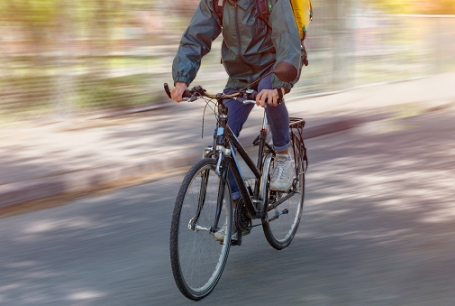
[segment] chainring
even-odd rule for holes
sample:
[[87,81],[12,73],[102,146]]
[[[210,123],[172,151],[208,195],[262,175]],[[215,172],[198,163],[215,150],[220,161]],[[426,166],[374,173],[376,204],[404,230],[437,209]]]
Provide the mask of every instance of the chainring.
[[234,214],[234,220],[237,231],[242,233],[243,232],[247,232],[251,230],[252,226],[252,220],[248,217],[246,208],[243,202],[240,198],[236,206]]

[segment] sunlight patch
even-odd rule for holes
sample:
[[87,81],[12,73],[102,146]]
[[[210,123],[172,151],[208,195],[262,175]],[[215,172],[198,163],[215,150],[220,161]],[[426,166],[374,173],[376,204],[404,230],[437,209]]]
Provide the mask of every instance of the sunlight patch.
[[448,222],[452,222],[455,218],[455,210],[454,206],[449,208],[436,210],[428,214],[429,216],[420,219],[419,221],[423,223],[433,223]]
[[416,206],[407,204],[404,199],[392,199],[388,200],[385,200],[375,204],[375,206],[377,206],[387,208],[387,210],[398,211],[402,211],[411,209],[415,209],[415,207]]
[[7,267],[14,268],[26,268],[36,266],[40,263],[37,261],[20,261],[22,262],[18,262],[7,265]]
[[325,214],[329,215],[340,215],[348,213],[350,213],[354,210],[352,209],[340,209],[336,210],[331,210]]
[[93,291],[83,291],[76,293],[72,294],[67,297],[70,300],[83,300],[100,298],[106,296],[106,294],[101,292]]
[[8,285],[4,286],[1,286],[0,288],[0,292],[3,292],[16,289],[20,288],[25,286],[25,283],[15,283],[13,284]]
[[338,195],[336,196],[328,196],[317,199],[312,199],[311,201],[311,205],[325,204],[326,203],[339,201],[347,199],[345,198],[347,197]]
[[73,218],[66,219],[55,221],[57,220],[44,220],[32,222],[22,231],[27,234],[40,233],[46,232],[54,230],[65,229],[91,229],[103,227],[105,225],[101,225],[97,222],[94,222],[85,217],[77,217]]

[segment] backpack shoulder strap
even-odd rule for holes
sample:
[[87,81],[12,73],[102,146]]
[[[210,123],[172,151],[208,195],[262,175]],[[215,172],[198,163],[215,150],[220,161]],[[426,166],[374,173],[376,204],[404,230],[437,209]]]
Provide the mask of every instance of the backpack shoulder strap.
[[272,4],[271,4],[270,0],[256,0],[256,5],[258,13],[258,17],[262,20],[264,21],[268,28],[272,28],[271,27],[268,21],[271,13]]
[[227,0],[213,0],[214,11],[220,20],[222,25],[223,15],[223,8],[226,1]]
[[259,15],[260,16],[268,19],[270,16],[272,5],[269,0],[256,0],[256,4]]

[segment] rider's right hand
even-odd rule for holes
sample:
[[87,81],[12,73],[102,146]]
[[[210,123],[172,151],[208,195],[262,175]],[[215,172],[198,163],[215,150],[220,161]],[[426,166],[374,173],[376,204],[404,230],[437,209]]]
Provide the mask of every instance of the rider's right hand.
[[185,82],[176,82],[174,87],[171,92],[171,98],[178,103],[179,102],[183,101],[182,97],[184,92],[189,88]]

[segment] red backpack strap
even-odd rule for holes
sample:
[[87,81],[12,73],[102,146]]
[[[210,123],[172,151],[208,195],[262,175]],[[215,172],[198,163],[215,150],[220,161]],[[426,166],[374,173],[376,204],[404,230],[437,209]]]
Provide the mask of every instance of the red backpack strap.
[[270,16],[271,11],[271,7],[269,5],[269,0],[256,0],[256,5],[258,13],[258,17],[262,20],[263,20],[266,25],[270,28],[271,28],[268,21]]
[[223,12],[223,8],[226,1],[227,0],[213,0],[214,10],[219,19],[220,19],[222,25]]

